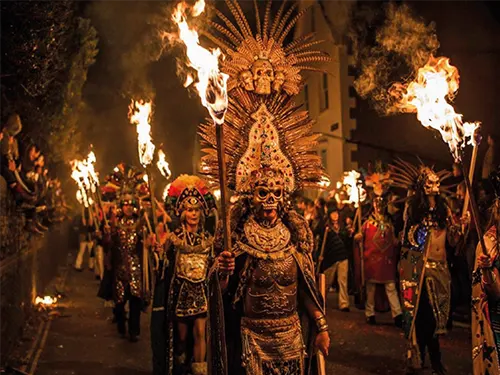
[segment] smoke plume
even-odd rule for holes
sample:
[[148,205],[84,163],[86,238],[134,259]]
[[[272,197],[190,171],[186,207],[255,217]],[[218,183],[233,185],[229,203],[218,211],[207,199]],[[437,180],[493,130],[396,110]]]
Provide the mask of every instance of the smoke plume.
[[361,8],[354,16],[350,33],[353,49],[353,54],[360,74],[353,85],[362,98],[371,100],[376,110],[383,114],[388,115],[399,111],[395,105],[395,97],[389,94],[389,89],[394,82],[398,82],[411,80],[420,67],[424,66],[431,55],[435,53],[439,46],[434,24],[427,24],[422,20],[415,17],[407,5],[397,5],[390,3],[385,6],[384,15],[376,14],[366,6]]

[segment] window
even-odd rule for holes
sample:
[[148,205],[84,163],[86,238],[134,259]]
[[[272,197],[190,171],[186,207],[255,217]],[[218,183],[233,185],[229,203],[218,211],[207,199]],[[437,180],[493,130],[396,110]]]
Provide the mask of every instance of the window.
[[328,84],[328,75],[327,73],[323,73],[322,79],[321,90],[320,107],[320,111],[323,111],[329,108]]
[[327,169],[327,150],[322,148],[320,152],[321,162],[325,170]]
[[304,105],[307,111],[309,111],[309,97],[308,86],[307,83],[304,87]]

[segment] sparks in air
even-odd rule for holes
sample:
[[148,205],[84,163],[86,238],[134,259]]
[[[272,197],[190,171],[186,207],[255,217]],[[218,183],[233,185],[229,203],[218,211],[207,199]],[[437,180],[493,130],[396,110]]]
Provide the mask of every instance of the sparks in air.
[[152,107],[152,102],[143,100],[137,101],[132,100],[129,109],[129,119],[130,123],[136,126],[138,137],[138,147],[139,159],[142,166],[146,167],[151,164],[154,154],[155,146],[152,141],[151,132],[151,124],[150,126]]
[[171,171],[170,171],[168,162],[166,160],[166,156],[163,150],[159,150],[158,153],[157,167],[163,176],[168,180],[171,176]]
[[[175,8],[172,18],[175,23],[178,27],[179,34],[177,40],[183,43],[186,47],[187,60],[185,64],[197,71],[197,80],[195,86],[201,99],[202,105],[207,108],[214,122],[219,125],[223,124],[226,110],[228,105],[227,90],[227,75],[219,71],[219,58],[222,55],[220,49],[216,48],[210,50],[200,46],[198,33],[187,24],[187,12],[189,8],[185,2],[180,2]],[[194,6],[190,9],[190,16],[197,17],[204,11],[205,5],[204,0],[198,0]],[[193,77],[188,76],[184,86],[188,87],[194,81]],[[172,39],[172,35],[168,36]]]
[[462,114],[457,114],[449,101],[453,99],[459,87],[459,76],[458,69],[450,64],[448,58],[441,57],[437,58],[431,56],[425,66],[419,69],[415,80],[406,85],[398,84],[394,85],[391,91],[395,96],[402,96],[396,105],[403,112],[417,113],[417,117],[424,127],[437,130],[448,145],[452,154],[456,161],[461,161],[460,151],[467,144],[474,144],[475,140],[474,134],[480,123],[476,122],[470,123],[462,121]]

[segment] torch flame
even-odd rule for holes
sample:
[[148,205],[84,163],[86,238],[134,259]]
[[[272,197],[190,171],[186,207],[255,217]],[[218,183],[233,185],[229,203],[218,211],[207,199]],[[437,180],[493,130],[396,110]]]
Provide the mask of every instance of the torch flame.
[[162,175],[168,180],[171,176],[171,171],[170,171],[168,162],[165,161],[166,156],[163,150],[159,150],[158,153],[158,157],[157,166]]
[[49,296],[39,297],[37,296],[35,300],[35,304],[38,305],[50,306],[56,303],[58,298]]
[[342,181],[337,183],[337,189],[344,188],[348,196],[348,199],[342,201],[342,203],[347,204],[354,204],[355,207],[358,207],[359,203],[364,201],[366,198],[366,191],[362,187],[358,187],[358,182],[361,175],[357,171],[353,170],[348,172],[344,172],[344,175]]
[[453,99],[459,87],[459,76],[458,69],[450,64],[448,58],[441,57],[437,58],[431,56],[426,65],[418,70],[417,78],[406,86],[400,84],[394,85],[391,91],[396,94],[401,93],[401,99],[396,106],[404,112],[417,113],[417,117],[424,127],[434,129],[439,131],[443,139],[447,143],[452,154],[456,161],[461,161],[460,150],[467,144],[475,144],[474,133],[479,126],[480,122],[470,123],[462,123],[462,114],[457,114],[452,105],[447,101]]
[[[188,59],[187,65],[197,70],[198,80],[195,85],[202,102],[202,105],[207,108],[214,122],[219,125],[223,124],[226,110],[228,105],[227,90],[227,83],[228,75],[224,74],[219,71],[218,60],[222,53],[218,48],[210,50],[203,48],[199,43],[198,33],[194,30],[190,28],[186,20],[186,11],[188,7],[186,3],[180,2],[176,7],[172,16],[173,21],[177,24],[179,32],[179,38],[186,47],[186,51]],[[205,3],[204,0],[198,0],[191,10],[191,15],[195,17],[199,16],[204,10]],[[189,76],[186,83],[190,83]]]
[[140,101],[136,101],[132,100],[129,109],[129,119],[130,123],[136,125],[138,137],[138,150],[140,163],[145,168],[152,163],[154,154],[155,146],[152,142],[151,133],[151,127],[150,123],[151,117],[152,105],[151,101],[146,102],[142,100]]

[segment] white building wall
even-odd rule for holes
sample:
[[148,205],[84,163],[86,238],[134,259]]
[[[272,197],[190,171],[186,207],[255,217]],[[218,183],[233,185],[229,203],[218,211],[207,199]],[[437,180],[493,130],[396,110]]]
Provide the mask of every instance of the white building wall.
[[[316,32],[317,38],[326,42],[317,46],[328,53],[333,61],[318,66],[326,71],[328,100],[328,108],[322,108],[322,98],[325,94],[323,87],[323,74],[316,72],[303,72],[304,80],[307,87],[302,91],[300,99],[308,107],[311,117],[315,122],[314,131],[324,134],[320,139],[317,152],[322,157],[324,165],[333,183],[340,179],[344,171],[357,168],[357,163],[353,162],[351,156],[356,146],[345,142],[350,136],[351,132],[356,126],[355,120],[350,119],[350,111],[355,105],[355,99],[349,97],[349,88],[354,79],[348,75],[348,60],[347,47],[334,39],[331,31],[316,0],[301,0],[301,8],[312,5],[312,9],[304,16],[296,31],[296,36],[304,34],[312,31]],[[330,18],[335,18],[336,2],[330,1],[324,1],[326,10],[331,13]]]

